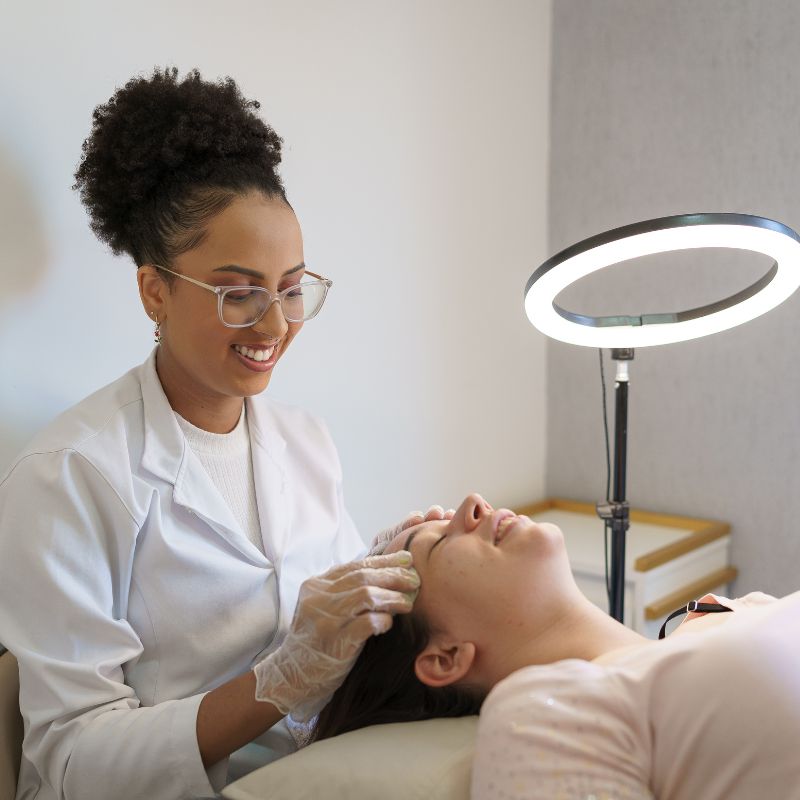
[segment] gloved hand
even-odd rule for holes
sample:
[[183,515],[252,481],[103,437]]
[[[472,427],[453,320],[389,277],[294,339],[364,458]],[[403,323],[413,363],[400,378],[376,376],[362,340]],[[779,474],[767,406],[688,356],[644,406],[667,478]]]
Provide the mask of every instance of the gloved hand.
[[408,528],[419,524],[425,521],[452,519],[455,512],[453,508],[445,511],[441,505],[432,505],[425,514],[421,512],[414,512],[399,524],[382,531],[375,536],[368,552],[368,556],[382,554],[389,543],[399,534]]
[[301,586],[298,603],[290,630],[280,647],[253,668],[256,678],[256,699],[269,702],[299,722],[306,721],[321,710],[331,695],[342,683],[369,636],[386,632],[392,625],[394,613],[410,612],[419,584],[419,577],[413,568],[411,555],[406,550],[391,554],[371,557],[335,567],[322,575],[306,580]]

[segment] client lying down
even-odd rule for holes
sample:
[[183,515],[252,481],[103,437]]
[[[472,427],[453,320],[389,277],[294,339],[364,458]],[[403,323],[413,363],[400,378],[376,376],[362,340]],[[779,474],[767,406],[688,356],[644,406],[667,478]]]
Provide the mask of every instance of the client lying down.
[[392,630],[369,640],[347,679],[320,715],[316,733],[318,739],[373,724],[477,713],[482,704],[472,781],[473,798],[656,798],[660,800],[746,800],[773,798],[800,800],[800,593],[778,600],[759,593],[734,601],[708,596],[704,602],[721,602],[735,613],[691,614],[665,641],[648,640],[609,617],[585,598],[572,578],[561,531],[555,525],[535,523],[506,510],[494,510],[478,495],[469,495],[451,520],[427,522],[399,533],[385,551],[410,550],[422,583],[412,614],[396,616]]

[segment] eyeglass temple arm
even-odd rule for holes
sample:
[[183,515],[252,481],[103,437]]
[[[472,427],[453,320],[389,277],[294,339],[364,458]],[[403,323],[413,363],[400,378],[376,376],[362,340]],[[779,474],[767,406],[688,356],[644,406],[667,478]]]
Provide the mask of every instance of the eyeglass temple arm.
[[215,287],[197,280],[191,277],[156,264],[150,265],[159,270],[162,270],[175,276],[183,279],[201,287],[212,291],[218,294],[219,292],[219,287]]

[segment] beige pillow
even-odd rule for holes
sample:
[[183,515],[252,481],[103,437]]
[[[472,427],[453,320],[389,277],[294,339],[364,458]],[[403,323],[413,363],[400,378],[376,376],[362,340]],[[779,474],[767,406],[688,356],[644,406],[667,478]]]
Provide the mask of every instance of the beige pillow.
[[298,752],[263,767],[224,788],[222,795],[230,800],[317,800],[321,798],[351,800],[468,800],[472,761],[478,716],[373,726],[315,743]]

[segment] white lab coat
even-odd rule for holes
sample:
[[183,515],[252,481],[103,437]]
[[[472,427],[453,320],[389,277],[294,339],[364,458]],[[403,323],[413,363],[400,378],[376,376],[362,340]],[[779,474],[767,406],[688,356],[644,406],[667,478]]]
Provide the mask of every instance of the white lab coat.
[[342,502],[340,461],[326,428],[310,414],[257,396],[246,400],[256,491],[265,555],[251,543],[184,438],[156,375],[155,352],[141,365],[63,414],[35,438],[0,481],[0,639],[17,657],[20,669],[20,699],[26,730],[17,800],[167,800],[213,796],[224,782],[225,764],[204,770],[196,738],[196,713],[204,693],[245,672],[278,645],[289,626],[302,580],[362,554],[364,547]]

